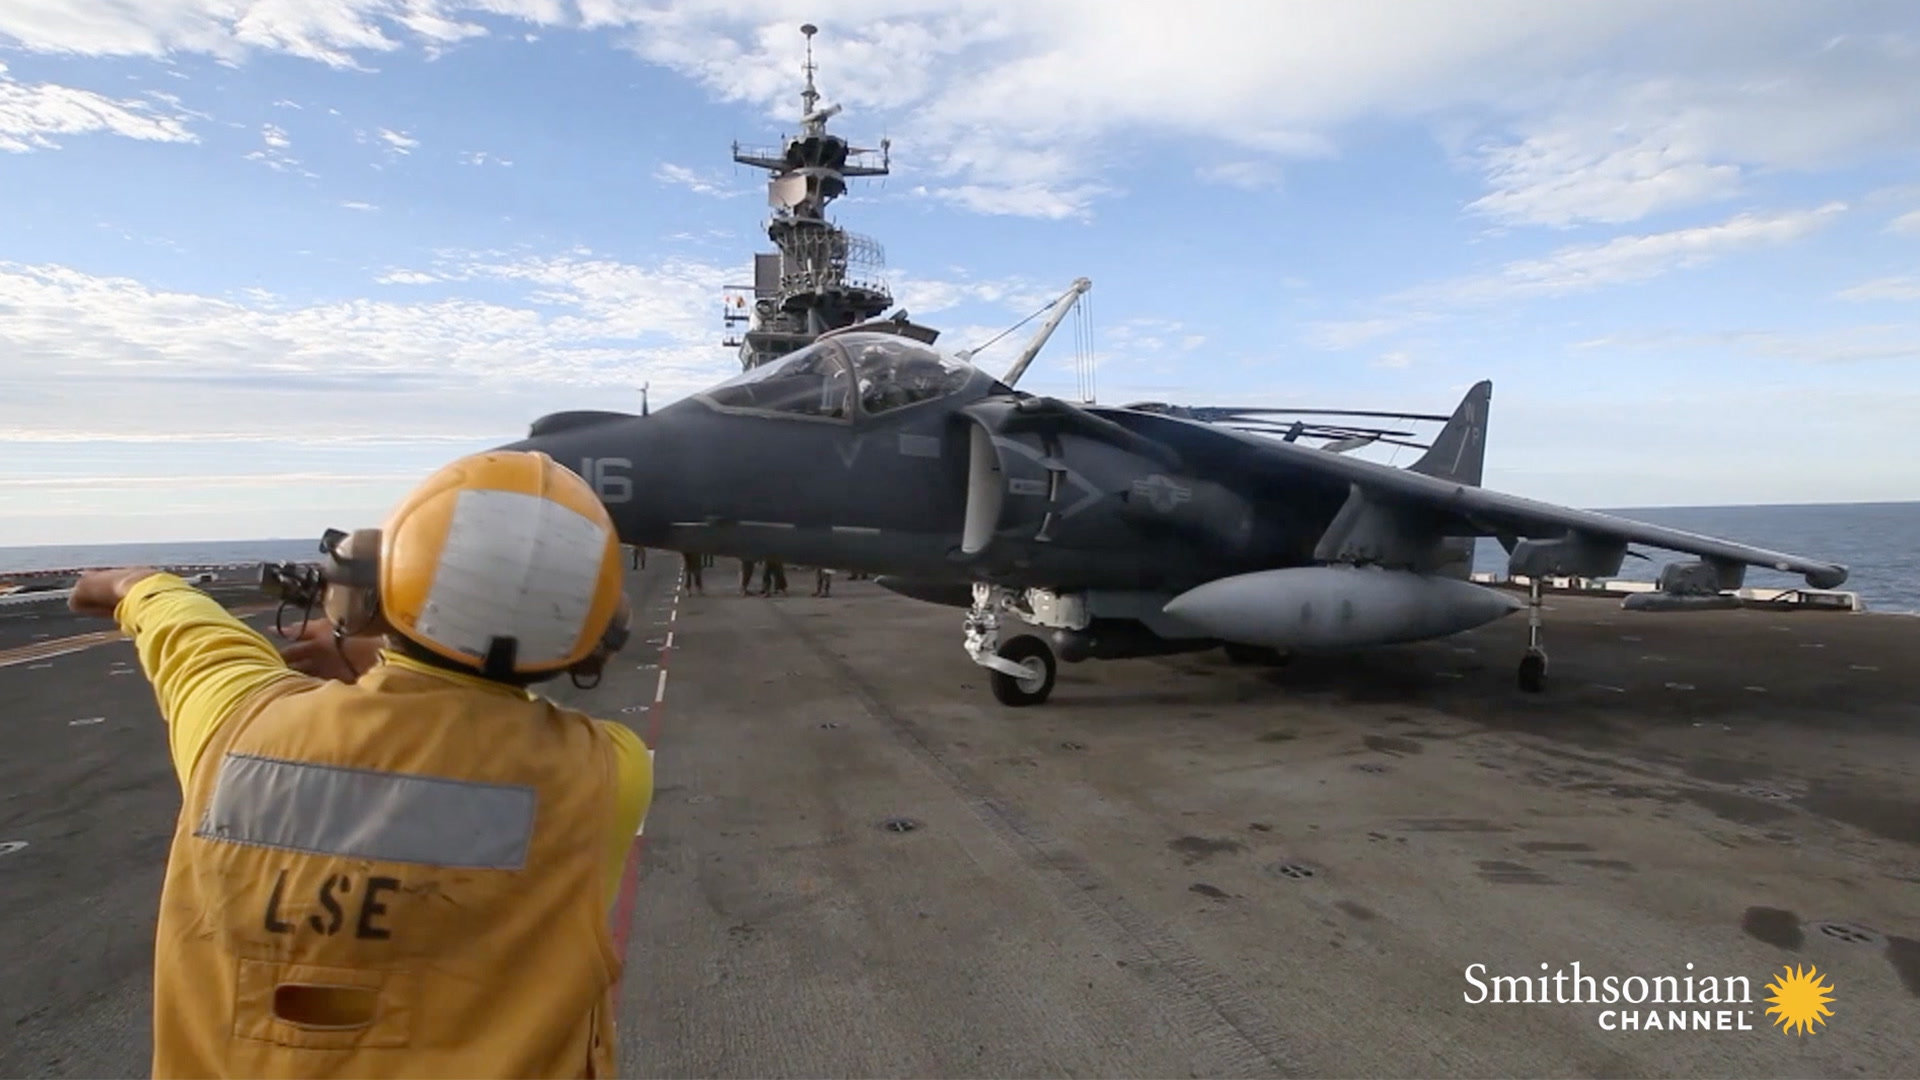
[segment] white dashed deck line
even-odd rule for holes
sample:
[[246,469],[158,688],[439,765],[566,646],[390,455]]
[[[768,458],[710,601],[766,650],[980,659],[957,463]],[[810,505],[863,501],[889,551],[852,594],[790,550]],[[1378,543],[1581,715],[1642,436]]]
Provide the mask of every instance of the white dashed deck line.
[[[667,653],[673,646],[673,633],[670,629],[660,648],[660,655],[658,664],[639,664],[639,670],[655,667],[659,669],[652,709],[656,713],[652,718],[653,727],[652,736],[646,747],[651,766],[657,758],[657,747],[652,744],[658,740],[658,708],[663,705],[667,681]],[[676,584],[665,625],[670,625],[676,620],[681,589]],[[635,834],[636,840],[644,839],[647,814],[643,815]]]

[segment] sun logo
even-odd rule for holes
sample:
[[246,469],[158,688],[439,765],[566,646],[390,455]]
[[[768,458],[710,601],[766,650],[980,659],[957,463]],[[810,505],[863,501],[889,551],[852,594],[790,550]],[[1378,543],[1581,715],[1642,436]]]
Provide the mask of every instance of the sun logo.
[[1773,1022],[1785,1032],[1792,1032],[1797,1026],[1802,1034],[1811,1032],[1815,1023],[1825,1024],[1825,1018],[1834,1014],[1825,1006],[1834,999],[1830,995],[1834,988],[1830,985],[1824,985],[1816,969],[1810,965],[1805,969],[1783,967],[1784,975],[1764,987],[1775,994],[1766,1000],[1770,1005],[1765,1014],[1778,1017]]

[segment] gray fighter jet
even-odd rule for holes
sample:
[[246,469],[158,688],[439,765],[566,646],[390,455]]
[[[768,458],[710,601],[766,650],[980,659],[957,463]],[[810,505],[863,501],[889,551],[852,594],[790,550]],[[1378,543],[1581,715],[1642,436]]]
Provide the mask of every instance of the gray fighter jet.
[[[1341,453],[1381,433],[1349,430],[1325,447],[1236,429],[1177,408],[1085,406],[1012,389],[1033,348],[1003,380],[934,347],[908,323],[883,321],[850,327],[649,414],[590,411],[546,415],[514,449],[544,450],[592,483],[630,545],[866,571],[904,595],[965,608],[964,645],[1005,705],[1035,705],[1051,694],[1057,662],[1159,655],[1225,646],[1239,660],[1361,648],[1453,635],[1527,608],[1531,633],[1518,675],[1523,690],[1541,691],[1548,662],[1540,641],[1541,579],[1617,575],[1631,543],[1696,555],[1700,560],[1668,567],[1662,585],[1738,589],[1749,565],[1802,574],[1813,588],[1834,588],[1848,577],[1843,566],[1481,488],[1491,382],[1472,387],[1418,462],[1401,469]],[[1530,602],[1469,580],[1474,537],[1497,537],[1509,554],[1508,573],[1531,580]],[[1007,614],[1052,633],[1000,639],[999,618]]]

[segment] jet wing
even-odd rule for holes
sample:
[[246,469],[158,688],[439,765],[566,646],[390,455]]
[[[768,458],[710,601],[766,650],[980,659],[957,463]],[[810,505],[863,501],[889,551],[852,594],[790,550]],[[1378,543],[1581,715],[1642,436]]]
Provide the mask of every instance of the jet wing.
[[[1510,554],[1511,575],[1608,577],[1616,573],[1630,543],[1700,556],[1717,570],[1721,588],[1738,588],[1747,565],[1801,574],[1812,588],[1835,588],[1848,578],[1846,566],[1596,512],[1561,506],[1488,489],[1445,476],[1389,466],[1196,421],[1156,415],[1149,424],[1177,424],[1207,431],[1210,438],[1193,432],[1175,441],[1195,450],[1217,439],[1239,444],[1230,455],[1209,449],[1181,455],[1194,465],[1202,459],[1238,471],[1260,472],[1289,483],[1348,489],[1348,499],[1323,538],[1315,557],[1328,561],[1357,558],[1394,563],[1417,563],[1417,549],[1450,536],[1490,536],[1499,538]],[[1478,456],[1473,457],[1472,479],[1478,480]],[[1481,433],[1477,425],[1466,436],[1476,440]],[[1445,431],[1436,441],[1437,449],[1447,440]],[[1141,435],[1140,424],[1127,423]]]

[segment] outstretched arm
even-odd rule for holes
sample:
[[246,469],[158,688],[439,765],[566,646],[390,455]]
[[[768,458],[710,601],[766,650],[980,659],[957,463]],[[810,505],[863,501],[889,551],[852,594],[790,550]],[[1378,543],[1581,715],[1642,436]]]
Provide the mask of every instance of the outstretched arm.
[[173,574],[143,568],[94,571],[80,577],[68,601],[76,613],[116,618],[124,632],[133,639],[141,666],[153,686],[161,713],[169,726],[169,742],[177,774],[184,785],[207,744],[245,698],[277,680],[298,677],[264,637],[231,614],[214,599]]

